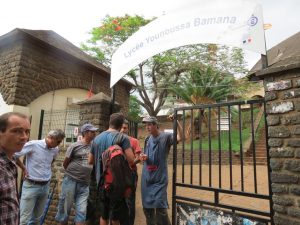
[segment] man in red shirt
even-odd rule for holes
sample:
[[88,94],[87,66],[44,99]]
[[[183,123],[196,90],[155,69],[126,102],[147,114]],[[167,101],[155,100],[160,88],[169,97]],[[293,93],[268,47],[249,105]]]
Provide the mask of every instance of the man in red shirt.
[[[132,166],[132,171],[133,181],[135,185],[135,190],[136,188],[138,179],[137,168],[136,164],[140,161],[141,148],[140,147],[139,140],[136,139],[130,136],[128,136],[130,141],[131,146],[133,150],[135,156],[135,160],[133,165]],[[134,189],[131,195],[128,199],[126,199],[128,207],[129,207],[129,221],[121,221],[121,225],[134,225],[135,215],[135,191]],[[126,120],[124,120],[123,125],[120,132],[121,132],[128,135],[129,129],[129,122]]]

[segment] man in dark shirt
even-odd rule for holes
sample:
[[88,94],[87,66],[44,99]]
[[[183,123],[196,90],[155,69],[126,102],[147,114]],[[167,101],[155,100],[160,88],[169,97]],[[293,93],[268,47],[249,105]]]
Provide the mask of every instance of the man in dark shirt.
[[[125,156],[130,166],[134,164],[134,155],[130,145],[130,141],[126,135],[123,135],[119,132],[121,128],[125,118],[121,113],[115,113],[110,116],[109,129],[103,132],[97,136],[94,140],[90,154],[88,160],[90,164],[94,164],[95,168],[97,185],[99,183],[102,171],[101,166],[102,168],[101,160],[102,162],[102,153],[109,147],[115,144],[117,139],[119,139],[118,144],[123,150]],[[119,224],[119,221],[125,220],[128,214],[128,210],[125,199],[125,196],[121,198],[115,199],[108,197],[108,192],[104,191],[105,193],[100,200],[99,209],[100,207],[100,225],[108,225],[110,220],[112,224]]]
[[84,124],[81,128],[82,140],[72,144],[68,147],[63,164],[63,166],[65,169],[65,175],[62,184],[62,188],[59,201],[57,213],[55,219],[63,225],[68,223],[69,215],[74,202],[75,204],[75,216],[74,221],[76,225],[81,225],[85,224],[86,220],[87,201],[89,194],[89,187],[90,177],[92,170],[92,166],[88,164],[88,155],[91,149],[91,143],[95,136],[98,129],[91,124]]
[[13,154],[20,151],[28,140],[30,131],[30,123],[27,116],[20,113],[11,112],[0,115],[0,225],[19,225],[19,203],[17,191],[17,168],[13,159]]

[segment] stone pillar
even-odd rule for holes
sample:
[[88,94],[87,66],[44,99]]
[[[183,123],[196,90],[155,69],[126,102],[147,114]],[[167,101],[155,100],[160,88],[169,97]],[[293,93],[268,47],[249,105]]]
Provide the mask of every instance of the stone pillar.
[[300,91],[300,76],[299,72],[283,71],[275,75],[266,77],[264,78],[265,90],[265,99],[267,103],[268,144],[270,155],[271,177],[273,197],[274,221],[276,225],[296,224],[300,224],[300,186],[299,182],[300,172]]
[[[101,92],[84,101],[78,103],[80,106],[80,126],[85,123],[91,123],[95,126],[99,128],[100,132],[104,131],[104,130],[108,129],[110,113],[110,108],[111,98],[104,94],[104,93]],[[114,107],[115,112],[119,112],[120,110],[120,106],[117,102]]]
[[[109,125],[110,110],[111,98],[101,92],[86,100],[79,103],[80,107],[80,126],[88,122],[99,128],[100,132],[108,129]],[[87,220],[88,218],[87,224],[92,225],[99,225],[99,207],[97,207],[97,200],[96,202],[97,196],[96,194],[97,190],[97,186],[94,173],[93,173],[91,178],[90,189],[90,193],[87,212]],[[117,102],[114,107],[115,112],[120,112],[120,106]]]

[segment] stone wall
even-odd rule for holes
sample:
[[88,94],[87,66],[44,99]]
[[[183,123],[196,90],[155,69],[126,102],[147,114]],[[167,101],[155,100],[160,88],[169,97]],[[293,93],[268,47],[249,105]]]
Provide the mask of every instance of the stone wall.
[[[76,58],[60,50],[41,42],[24,37],[17,38],[13,44],[9,43],[7,48],[0,46],[0,91],[4,99],[7,104],[14,104],[22,106],[26,106],[38,97],[50,91],[67,88],[79,88],[89,90],[93,81],[92,91],[95,93],[102,92],[110,96],[112,91],[109,86],[110,76],[107,72],[103,71]],[[129,93],[131,85],[124,81],[119,81],[116,87],[116,101],[122,105],[124,112],[128,112],[129,98]]]
[[14,99],[14,94],[12,94],[16,91],[17,85],[17,75],[19,71],[20,67],[21,54],[22,50],[22,46],[20,43],[15,45],[13,46],[15,47],[11,48],[7,46],[0,47],[0,90],[3,97],[8,102],[12,102]]
[[300,162],[300,102],[299,98],[300,94],[300,75],[299,71],[291,71],[289,72],[283,72],[269,76],[264,78],[265,88],[265,98],[267,102],[268,141],[270,156],[270,163],[272,171],[271,176],[273,196],[274,222],[279,225],[294,224],[300,224],[300,186],[299,182]]

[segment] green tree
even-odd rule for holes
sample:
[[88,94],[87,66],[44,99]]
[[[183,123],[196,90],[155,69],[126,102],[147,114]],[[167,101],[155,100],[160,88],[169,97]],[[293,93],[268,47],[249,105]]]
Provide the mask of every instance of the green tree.
[[233,88],[232,87],[234,83],[234,77],[229,74],[222,74],[218,71],[214,69],[210,66],[202,68],[201,67],[193,68],[190,72],[185,75],[187,76],[180,78],[180,85],[173,85],[171,89],[177,95],[182,98],[185,102],[190,103],[194,105],[203,104],[210,104],[215,103],[221,100],[225,100],[228,95],[232,93]]
[[[163,52],[150,58],[131,70],[127,75],[131,78],[135,85],[136,90],[139,96],[137,102],[151,115],[156,116],[165,103],[170,91],[170,85],[177,85],[181,77],[185,76],[186,73],[199,65],[210,65],[218,71],[234,74],[245,74],[245,66],[243,52],[239,49],[222,46],[218,46],[213,44],[201,44],[181,47]],[[82,49],[89,53],[106,66],[110,66],[112,54],[124,41],[141,27],[152,21],[154,19],[146,19],[140,16],[132,16],[126,15],[122,17],[116,17],[106,16],[102,21],[101,26],[93,28],[91,32],[92,37],[86,44],[82,44]]]
[[139,122],[140,118],[141,113],[142,115],[142,110],[140,105],[136,96],[132,95],[131,94],[129,101],[129,115],[130,119],[136,122]]

